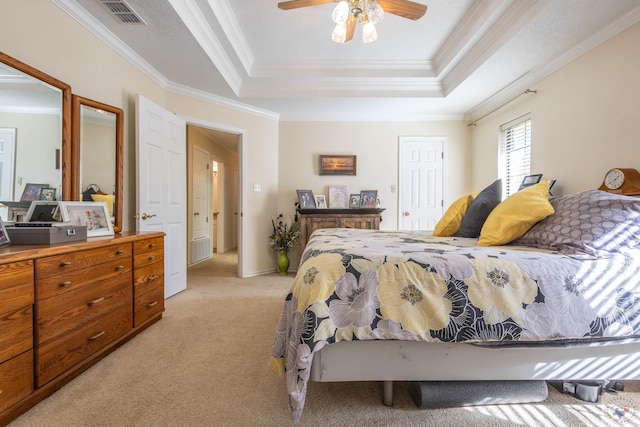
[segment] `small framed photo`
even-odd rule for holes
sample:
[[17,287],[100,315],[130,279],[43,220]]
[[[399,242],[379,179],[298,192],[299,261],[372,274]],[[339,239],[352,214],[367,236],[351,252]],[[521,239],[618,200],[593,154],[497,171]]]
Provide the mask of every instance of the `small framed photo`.
[[518,187],[518,191],[530,186],[536,184],[540,182],[542,177],[542,174],[536,174],[532,175],[529,175],[524,177],[522,182],[519,188]]
[[39,200],[51,201],[55,200],[56,190],[55,188],[50,188],[46,187],[48,188],[42,188],[40,192]]
[[315,200],[313,194],[312,190],[297,190],[297,193],[299,201],[299,205],[301,209],[311,209],[316,208]]
[[320,175],[356,175],[356,155],[320,155]]
[[72,225],[87,226],[87,237],[105,236],[114,234],[113,228],[110,219],[107,202],[68,202],[66,201],[61,203],[63,214],[68,218],[68,222]]
[[32,201],[24,221],[27,222],[67,222],[70,220],[65,215],[61,206],[61,202],[55,201]]
[[351,194],[349,200],[349,208],[353,209],[355,208],[359,208],[360,206],[360,202],[361,196],[358,192],[358,194]]
[[329,208],[336,209],[347,208],[349,200],[349,194],[346,185],[330,185],[329,188]]
[[377,190],[368,190],[364,191],[361,191],[360,196],[360,208],[375,208],[377,203]]
[[49,188],[49,185],[45,184],[41,184],[27,183],[23,191],[20,201],[29,201],[40,200],[41,190],[44,188]]
[[319,209],[325,209],[327,208],[327,204],[326,200],[325,195],[317,195],[316,197],[315,195],[316,207]]
[[7,233],[4,225],[1,218],[0,219],[0,247],[3,246],[8,245],[11,243],[9,237]]

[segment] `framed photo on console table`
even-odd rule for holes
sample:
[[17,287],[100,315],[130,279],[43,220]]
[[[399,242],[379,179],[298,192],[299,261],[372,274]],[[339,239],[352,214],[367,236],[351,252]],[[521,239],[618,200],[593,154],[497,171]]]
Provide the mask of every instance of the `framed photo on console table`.
[[302,209],[311,209],[316,208],[316,205],[313,193],[311,190],[296,190],[298,195],[299,203],[299,207]]
[[61,203],[63,214],[66,217],[71,225],[86,225],[87,229],[87,237],[106,236],[114,234],[112,224],[110,219],[108,207],[106,202],[68,202],[66,201]]
[[368,190],[364,191],[361,191],[360,196],[360,208],[375,208],[377,204],[377,190]]
[[0,247],[7,245],[11,243],[1,218],[0,219]]

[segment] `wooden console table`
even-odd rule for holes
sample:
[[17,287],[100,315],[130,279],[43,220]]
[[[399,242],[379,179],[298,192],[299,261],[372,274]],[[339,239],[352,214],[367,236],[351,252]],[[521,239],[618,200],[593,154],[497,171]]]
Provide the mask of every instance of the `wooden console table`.
[[381,213],[386,209],[376,208],[356,208],[352,209],[299,209],[297,210],[301,223],[301,248],[305,247],[309,237],[315,230],[326,228],[346,228],[369,229],[377,230],[381,221]]

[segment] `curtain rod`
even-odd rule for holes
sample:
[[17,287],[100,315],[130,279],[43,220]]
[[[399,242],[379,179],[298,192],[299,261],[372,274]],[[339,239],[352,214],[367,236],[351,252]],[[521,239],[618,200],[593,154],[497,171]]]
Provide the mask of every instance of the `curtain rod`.
[[538,90],[527,89],[525,91],[518,94],[505,102],[499,106],[470,123],[466,126],[476,126],[476,123],[508,104],[522,95],[533,93],[536,94]]

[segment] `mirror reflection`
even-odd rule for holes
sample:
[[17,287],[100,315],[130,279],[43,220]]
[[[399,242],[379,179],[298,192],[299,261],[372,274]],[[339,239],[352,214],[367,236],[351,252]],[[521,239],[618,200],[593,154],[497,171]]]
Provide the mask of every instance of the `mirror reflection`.
[[[67,85],[0,52],[0,217],[5,221],[21,221],[29,205],[31,200],[62,200],[66,162],[62,155],[66,130],[64,99],[70,95],[70,89]],[[67,116],[66,123],[71,119]]]
[[73,122],[74,158],[78,159],[77,176],[74,180],[74,198],[84,201],[92,202],[106,202],[115,232],[121,231],[122,199],[122,163],[123,111],[118,108],[85,98],[73,95]]

